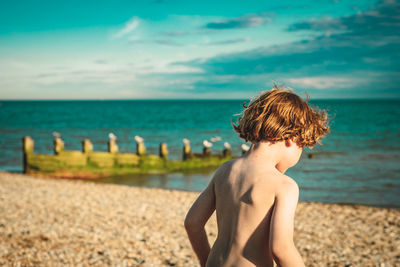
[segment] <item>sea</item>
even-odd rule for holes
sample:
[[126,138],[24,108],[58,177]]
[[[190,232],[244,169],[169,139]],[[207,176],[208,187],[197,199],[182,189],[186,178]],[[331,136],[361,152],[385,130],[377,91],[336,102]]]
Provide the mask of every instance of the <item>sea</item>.
[[[133,137],[137,135],[143,137],[148,153],[157,154],[161,142],[167,142],[170,159],[182,159],[182,138],[190,139],[193,152],[201,152],[203,140],[214,140],[211,153],[222,153],[224,141],[232,145],[232,153],[236,156],[241,156],[241,145],[245,143],[233,130],[231,123],[236,121],[245,100],[120,100],[22,101],[0,100],[0,170],[14,172],[22,172],[22,136],[29,136],[35,140],[34,153],[53,154],[53,133],[58,132],[64,141],[66,150],[81,150],[81,141],[86,138],[92,141],[95,151],[106,151],[109,133],[116,135],[120,152],[135,152],[137,146]],[[327,111],[330,118],[331,133],[322,140],[322,144],[310,149],[306,148],[298,164],[285,173],[297,181],[300,188],[300,201],[357,204],[385,207],[400,208],[400,99],[372,100],[331,99],[309,101],[311,104]],[[172,173],[164,175],[131,175],[99,179],[95,182],[195,191],[202,191],[211,179],[215,169],[210,169],[192,173]],[[308,157],[309,152],[313,152],[313,157]]]

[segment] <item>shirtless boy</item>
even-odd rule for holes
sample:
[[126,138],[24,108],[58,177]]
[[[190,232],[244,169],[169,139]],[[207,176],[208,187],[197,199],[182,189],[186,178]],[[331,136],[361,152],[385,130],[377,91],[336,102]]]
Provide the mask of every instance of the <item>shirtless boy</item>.
[[[245,106],[241,116],[234,128],[241,138],[252,143],[250,150],[242,157],[226,162],[219,167],[206,189],[199,196],[190,209],[185,219],[185,227],[192,246],[202,266],[213,267],[274,266],[274,262],[279,266],[304,266],[303,261],[293,242],[294,217],[299,195],[299,188],[295,181],[285,174],[286,170],[297,163],[305,146],[312,147],[329,131],[326,112],[311,108],[309,104],[290,90],[281,90],[276,85],[269,91],[265,92]],[[216,210],[218,229],[218,235],[211,250],[204,227],[214,210]]]

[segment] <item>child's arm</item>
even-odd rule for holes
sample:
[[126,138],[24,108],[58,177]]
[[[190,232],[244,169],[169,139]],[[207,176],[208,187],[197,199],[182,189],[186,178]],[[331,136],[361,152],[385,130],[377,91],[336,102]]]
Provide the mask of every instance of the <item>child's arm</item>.
[[185,218],[184,224],[190,241],[194,251],[199,259],[201,266],[205,266],[210,250],[210,246],[207,237],[204,226],[214,211],[215,209],[214,178],[212,179],[208,186],[200,195],[193,204]]
[[285,181],[278,193],[276,194],[275,205],[271,221],[270,232],[270,246],[272,250],[273,257],[278,266],[284,267],[287,266],[305,266],[301,256],[295,246],[293,240],[295,210],[298,202],[299,190],[298,185],[292,179]]

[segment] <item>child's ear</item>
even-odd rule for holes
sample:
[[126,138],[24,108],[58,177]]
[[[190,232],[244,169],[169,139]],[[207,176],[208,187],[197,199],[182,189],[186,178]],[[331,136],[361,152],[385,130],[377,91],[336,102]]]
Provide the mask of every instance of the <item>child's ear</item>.
[[285,141],[285,145],[286,147],[290,147],[291,146],[293,141],[291,139],[287,138],[285,138],[284,141]]
[[293,146],[291,145],[296,145],[295,138],[291,137],[293,138],[286,138],[284,139],[285,143],[285,146],[288,147]]

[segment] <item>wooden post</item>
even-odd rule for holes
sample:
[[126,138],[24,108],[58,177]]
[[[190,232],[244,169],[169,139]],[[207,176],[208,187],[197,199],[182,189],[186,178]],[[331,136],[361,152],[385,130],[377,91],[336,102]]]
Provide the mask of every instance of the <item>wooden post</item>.
[[22,138],[23,148],[23,172],[26,173],[27,173],[28,169],[28,164],[27,160],[28,154],[33,154],[34,152],[34,140],[29,136],[25,136]]
[[82,142],[82,152],[88,154],[86,153],[91,153],[93,150],[93,145],[89,139],[84,139]]
[[206,147],[203,147],[203,155],[206,156],[210,156],[211,154],[210,148]]
[[137,155],[141,156],[146,154],[146,150],[145,146],[143,142],[141,142],[139,143],[138,141],[137,146]]
[[57,155],[64,150],[64,141],[59,137],[55,137],[53,142],[54,148],[54,153]]
[[146,154],[146,148],[144,144],[144,140],[143,138],[139,136],[135,136],[135,138],[134,138],[136,142],[137,146],[137,155],[141,156]]
[[109,133],[108,150],[108,152],[114,154],[118,153],[118,145],[116,143],[117,138],[113,133]]
[[203,156],[207,157],[211,155],[211,153],[210,149],[212,145],[212,143],[207,140],[204,140],[203,143]]
[[190,142],[188,139],[184,138],[183,141],[184,145],[183,150],[183,160],[186,160],[191,158],[192,156]]
[[166,160],[168,157],[168,151],[167,144],[165,143],[161,143],[159,149],[159,156],[164,159]]
[[111,139],[111,140],[108,141],[108,152],[111,153],[115,154],[118,153],[118,145],[116,144],[116,140]]
[[224,143],[223,157],[231,157],[231,145],[227,142]]

